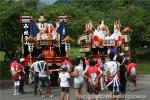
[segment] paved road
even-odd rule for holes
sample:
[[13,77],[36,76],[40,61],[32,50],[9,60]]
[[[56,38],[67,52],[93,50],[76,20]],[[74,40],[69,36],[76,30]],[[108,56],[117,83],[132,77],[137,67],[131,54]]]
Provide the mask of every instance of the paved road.
[[[29,85],[27,85],[26,87],[25,85],[25,90],[26,94],[21,95],[17,96],[12,96],[13,92],[12,88],[8,87],[10,88],[1,89],[0,91],[1,97],[0,95],[0,100],[60,100],[60,91],[59,87],[52,87],[52,91],[54,95],[54,97],[52,98],[47,97],[43,98],[40,96],[39,95],[35,96],[33,93],[33,86]],[[150,100],[150,75],[145,75],[143,76],[139,76],[139,78],[137,82],[138,86],[138,87],[137,91],[131,92],[130,92],[128,87],[127,89],[127,96],[129,97],[129,96],[133,98],[128,98],[126,100]],[[70,96],[71,94],[71,100],[75,100],[74,93],[74,91],[71,87]],[[107,89],[105,90],[100,92],[99,94],[102,95],[107,95],[109,94]],[[89,95],[88,94],[86,91],[85,85],[83,89],[83,94],[85,95]],[[102,98],[104,99],[101,98],[100,100],[110,100],[107,98],[108,99],[104,98],[106,99]],[[82,100],[86,100],[88,99],[84,99]]]

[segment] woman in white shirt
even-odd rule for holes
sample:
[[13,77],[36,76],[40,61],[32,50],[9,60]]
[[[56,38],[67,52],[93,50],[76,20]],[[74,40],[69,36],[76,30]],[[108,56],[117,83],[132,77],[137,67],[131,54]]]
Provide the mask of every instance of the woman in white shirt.
[[75,61],[75,67],[73,76],[75,77],[74,80],[74,86],[75,92],[76,100],[79,100],[79,96],[82,95],[82,86],[83,88],[84,79],[82,75],[83,71],[84,71],[83,66],[83,62],[81,58],[76,58]]

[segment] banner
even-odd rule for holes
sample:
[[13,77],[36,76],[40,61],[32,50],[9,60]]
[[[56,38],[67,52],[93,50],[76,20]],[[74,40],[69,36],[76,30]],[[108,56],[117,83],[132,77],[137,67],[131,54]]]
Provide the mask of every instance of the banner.
[[39,34],[39,29],[35,22],[33,20],[30,25],[30,31],[33,36],[37,36],[38,32]]
[[60,41],[64,39],[64,35],[66,34],[66,23],[63,21],[62,21],[59,26],[57,30],[57,31],[60,35]]
[[30,35],[30,23],[31,21],[30,16],[21,16],[20,19],[20,23],[22,23],[22,26],[23,30],[22,28],[23,32],[22,31],[23,38],[23,44],[26,45],[28,44],[27,40]]

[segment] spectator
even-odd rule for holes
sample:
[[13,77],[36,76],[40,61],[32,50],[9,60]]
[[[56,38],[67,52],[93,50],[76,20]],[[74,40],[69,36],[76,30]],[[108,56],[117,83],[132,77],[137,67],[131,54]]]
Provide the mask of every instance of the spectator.
[[21,78],[20,81],[19,92],[22,94],[26,93],[24,91],[24,87],[23,89],[24,85],[25,75],[24,67],[24,63],[22,63],[26,60],[24,58],[20,58],[20,63],[22,67],[22,71],[20,73]]
[[48,74],[49,74],[48,77],[48,91],[49,97],[53,97],[54,96],[51,91],[51,79],[50,75],[52,74],[52,71],[49,71]]
[[34,81],[34,94],[37,95],[37,91],[39,80],[39,70],[38,65],[37,65],[39,60],[41,59],[39,58],[37,58],[37,61],[32,63],[32,64],[30,68],[30,76],[32,72],[33,73]]
[[113,61],[114,55],[114,53],[110,53],[109,55],[110,61],[109,60],[106,64],[105,74],[106,72],[106,77],[105,81],[107,86],[108,86],[108,90],[110,91],[110,97],[112,100],[115,99],[114,95],[119,94],[120,90],[119,89],[120,82],[119,77],[119,63],[115,61]]
[[128,65],[128,60],[126,58],[124,53],[120,53],[121,58],[122,56],[122,60],[121,64],[122,64],[126,66]]
[[123,56],[118,55],[116,58],[116,61],[120,63],[119,69],[120,67],[120,90],[121,96],[120,94],[121,98],[120,96],[121,100],[123,100],[125,99],[126,89],[126,82],[127,84],[126,78],[126,74],[127,70],[126,72],[125,60]]
[[100,67],[103,73],[101,79],[101,86],[102,84],[101,89],[102,90],[104,90],[104,86],[105,76],[105,69],[106,65],[105,58],[106,57],[102,56],[101,61],[101,66]]
[[42,96],[43,97],[47,96],[48,88],[48,74],[49,68],[48,70],[47,62],[44,61],[43,55],[39,55],[38,57],[39,61],[38,60],[37,65],[39,72],[39,77],[40,85],[40,89]]
[[[102,62],[100,58],[99,57],[96,61],[96,65],[95,66],[101,69],[102,72],[101,65],[102,67]],[[103,81],[103,77],[101,77],[99,81],[100,81],[101,89],[102,90],[104,90],[104,88],[103,84],[104,86]]]
[[61,65],[62,68],[67,67],[67,71],[70,73],[72,70],[72,65],[70,61],[69,61],[67,57],[66,57],[62,63],[62,67]]
[[132,91],[136,90],[136,85],[137,87],[136,82],[136,64],[132,58],[130,60],[129,58],[129,63],[127,67],[127,74],[129,82],[130,82],[131,90]]
[[81,58],[76,58],[75,63],[74,75],[72,76],[75,76],[74,81],[74,86],[75,92],[76,100],[79,100],[79,96],[82,95],[82,89],[84,81],[82,74],[84,69],[83,68],[83,62]]
[[68,70],[67,67],[63,67],[60,73],[59,74],[59,81],[61,89],[61,100],[64,100],[65,92],[66,94],[66,100],[69,100],[69,84],[70,76],[67,70]]
[[[89,63],[90,67],[86,70],[83,72],[83,76],[84,76],[88,79],[87,86],[87,90],[92,96],[93,93],[97,95],[98,94],[100,90],[100,85],[101,87],[100,82],[101,81],[99,81],[102,74],[102,72],[100,68],[100,67],[95,66],[95,62],[94,59],[90,59]],[[98,100],[98,96],[96,96],[96,100]],[[85,75],[86,72],[87,75]],[[90,96],[89,99],[91,99]]]
[[14,83],[14,91],[13,95],[19,95],[20,94],[19,91],[19,87],[21,78],[22,68],[21,64],[18,62],[17,58],[14,58],[14,60],[12,63],[11,61],[10,68],[12,76],[12,79]]
[[89,65],[89,60],[87,56],[85,56],[84,60],[85,58],[84,62],[86,67],[85,69],[88,69]]

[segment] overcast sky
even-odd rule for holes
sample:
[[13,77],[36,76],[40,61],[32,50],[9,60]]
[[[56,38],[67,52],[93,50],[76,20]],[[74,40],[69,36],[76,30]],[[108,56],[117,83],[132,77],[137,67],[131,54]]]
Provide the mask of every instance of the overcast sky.
[[59,0],[40,0],[39,2],[39,6],[42,7],[42,6],[51,5],[55,3],[55,2]]

